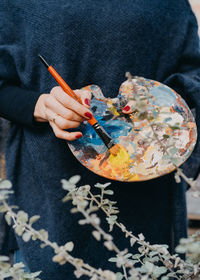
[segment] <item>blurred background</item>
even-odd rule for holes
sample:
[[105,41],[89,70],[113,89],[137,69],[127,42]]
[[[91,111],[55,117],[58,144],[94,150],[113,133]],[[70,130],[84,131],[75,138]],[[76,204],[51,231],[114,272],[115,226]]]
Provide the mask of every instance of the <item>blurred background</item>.
[[[197,17],[197,19],[200,27],[200,1],[200,0],[190,0],[192,7]],[[199,29],[199,35],[200,33],[200,28]]]

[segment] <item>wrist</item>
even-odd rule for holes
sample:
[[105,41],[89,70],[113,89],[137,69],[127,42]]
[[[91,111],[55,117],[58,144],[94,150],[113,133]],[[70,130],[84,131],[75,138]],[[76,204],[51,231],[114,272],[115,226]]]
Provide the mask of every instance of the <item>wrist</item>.
[[49,94],[41,94],[38,99],[35,106],[34,113],[33,115],[36,122],[47,122],[48,120],[46,119],[45,110],[46,106],[45,108],[45,102],[44,102],[46,98],[46,96]]

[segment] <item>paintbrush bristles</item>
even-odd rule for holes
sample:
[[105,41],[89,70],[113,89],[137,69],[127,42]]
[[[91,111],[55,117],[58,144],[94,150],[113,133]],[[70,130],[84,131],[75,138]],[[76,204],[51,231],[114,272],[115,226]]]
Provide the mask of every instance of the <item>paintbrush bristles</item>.
[[116,144],[109,149],[110,154],[114,155],[112,156],[117,156],[118,153],[120,149],[120,145],[118,144]]

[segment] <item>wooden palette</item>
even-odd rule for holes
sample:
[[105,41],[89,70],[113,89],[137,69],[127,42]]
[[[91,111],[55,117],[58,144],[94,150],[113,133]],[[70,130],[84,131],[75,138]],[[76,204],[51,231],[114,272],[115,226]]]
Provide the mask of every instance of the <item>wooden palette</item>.
[[[125,81],[121,86],[117,97],[113,99],[109,98],[105,98],[99,87],[95,85],[91,85],[82,89],[87,90],[91,90],[93,95],[91,103],[91,110],[96,118],[99,122],[111,136],[121,147],[117,156],[110,155],[102,141],[91,126],[86,121],[80,126],[80,130],[83,134],[83,137],[75,141],[68,143],[69,147],[74,155],[82,164],[93,172],[109,179],[128,182],[141,181],[152,179],[166,174],[174,170],[176,166],[180,166],[191,154],[196,142],[197,136],[197,130],[194,118],[189,108],[183,99],[173,90],[162,83],[140,77],[133,77],[134,79]],[[129,100],[134,100],[136,109],[131,115],[126,115],[122,113],[122,109]]]

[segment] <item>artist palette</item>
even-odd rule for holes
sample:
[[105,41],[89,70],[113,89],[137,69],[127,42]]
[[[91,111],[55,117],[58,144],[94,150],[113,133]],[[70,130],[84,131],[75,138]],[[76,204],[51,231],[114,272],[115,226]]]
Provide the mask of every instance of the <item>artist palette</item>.
[[[81,125],[80,130],[83,134],[83,137],[75,141],[68,143],[69,147],[74,155],[82,164],[93,172],[109,179],[128,182],[141,181],[152,179],[163,175],[173,171],[176,167],[181,165],[191,154],[196,142],[197,132],[195,121],[193,116],[189,108],[183,99],[173,90],[161,83],[140,77],[135,77],[126,81],[120,87],[118,96],[113,99],[109,98],[105,98],[99,87],[95,85],[88,86],[82,89],[91,91],[93,95],[91,103],[91,110],[98,121],[111,136],[120,148],[117,156],[110,154],[102,141],[91,126],[86,121]],[[122,114],[122,109],[131,99],[135,105],[132,113],[128,115]]]

